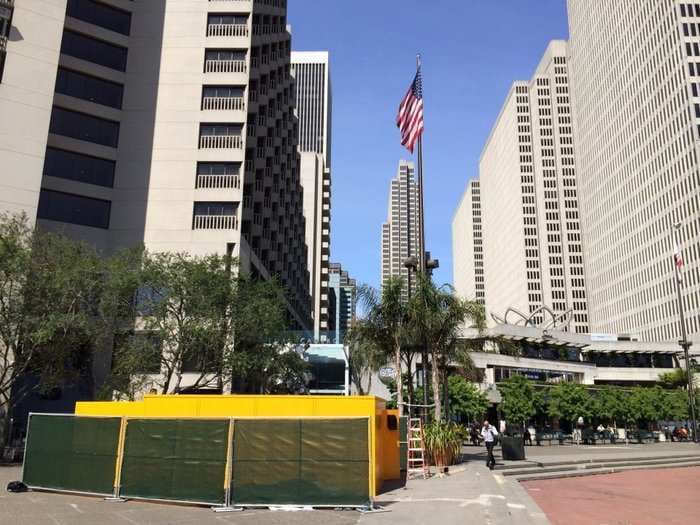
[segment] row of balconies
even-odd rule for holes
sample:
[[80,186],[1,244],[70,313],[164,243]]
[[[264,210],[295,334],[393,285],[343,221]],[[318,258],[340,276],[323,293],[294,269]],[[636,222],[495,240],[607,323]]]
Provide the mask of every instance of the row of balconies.
[[247,65],[245,60],[236,59],[232,60],[218,59],[206,59],[205,62],[204,69],[205,73],[247,73]]
[[193,225],[193,229],[198,230],[238,230],[238,220],[236,215],[194,215]]
[[248,28],[247,24],[236,24],[214,23],[209,23],[207,26],[207,37],[248,37]]
[[205,96],[202,100],[202,110],[241,111],[245,111],[245,101],[243,97],[209,97]]
[[243,149],[243,138],[239,135],[201,135],[199,139],[199,149]]

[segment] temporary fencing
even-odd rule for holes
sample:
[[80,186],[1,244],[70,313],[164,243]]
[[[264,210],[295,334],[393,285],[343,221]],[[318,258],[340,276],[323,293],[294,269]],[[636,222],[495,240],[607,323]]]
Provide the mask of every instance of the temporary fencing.
[[284,504],[303,504],[315,506],[329,506],[368,504],[370,500],[369,487],[369,452],[368,419],[313,420],[309,419],[285,420],[235,420],[232,499],[234,503],[242,506]]
[[77,492],[117,497],[172,501],[223,506],[255,506],[292,505],[361,507],[371,504],[371,427],[369,418],[272,418],[186,419],[107,417],[32,414],[30,418],[22,479],[30,488]]

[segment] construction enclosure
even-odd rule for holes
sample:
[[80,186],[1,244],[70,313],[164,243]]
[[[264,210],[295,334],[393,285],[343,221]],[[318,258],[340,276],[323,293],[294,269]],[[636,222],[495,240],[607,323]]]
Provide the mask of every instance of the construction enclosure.
[[79,402],[73,415],[31,414],[22,479],[30,488],[84,493],[115,497],[170,501],[219,506],[256,506],[297,505],[339,507],[369,506],[384,480],[400,478],[399,436],[396,412],[386,409],[384,401],[373,397],[317,396],[153,396],[137,402]]

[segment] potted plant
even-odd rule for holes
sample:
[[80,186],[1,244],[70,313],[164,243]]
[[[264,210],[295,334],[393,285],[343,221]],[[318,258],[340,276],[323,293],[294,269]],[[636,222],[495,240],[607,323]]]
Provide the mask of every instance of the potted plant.
[[461,449],[465,434],[463,428],[452,422],[446,422],[437,420],[433,420],[424,427],[424,442],[428,459],[431,464],[437,467],[439,473],[447,472],[447,467],[458,462],[461,458]]
[[535,392],[530,382],[524,376],[516,375],[506,380],[498,386],[503,398],[500,409],[512,430],[500,437],[502,457],[505,460],[525,460],[525,454],[524,441],[525,423],[536,413]]

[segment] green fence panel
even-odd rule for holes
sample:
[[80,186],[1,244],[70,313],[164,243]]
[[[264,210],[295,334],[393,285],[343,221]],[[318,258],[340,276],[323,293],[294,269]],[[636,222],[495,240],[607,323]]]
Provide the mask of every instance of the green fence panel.
[[84,492],[108,495],[113,494],[121,419],[46,415],[34,415],[30,416],[23,472],[23,480],[29,487]]
[[322,420],[300,419],[296,420],[236,420],[234,426],[234,443],[232,489],[232,500],[234,504],[267,505],[293,504],[300,505],[365,505],[369,503],[369,476],[368,423],[366,419],[342,419]]
[[225,504],[225,476],[227,455],[229,420],[128,419],[127,424],[120,494],[125,497],[217,504]]

